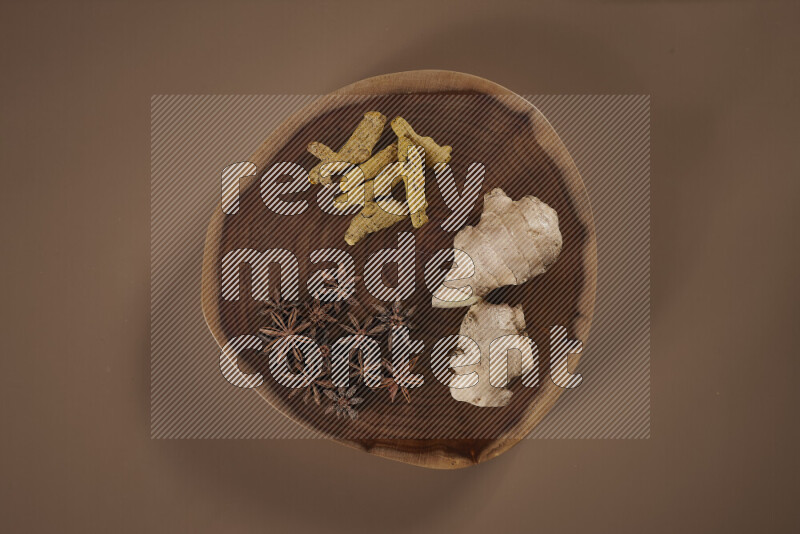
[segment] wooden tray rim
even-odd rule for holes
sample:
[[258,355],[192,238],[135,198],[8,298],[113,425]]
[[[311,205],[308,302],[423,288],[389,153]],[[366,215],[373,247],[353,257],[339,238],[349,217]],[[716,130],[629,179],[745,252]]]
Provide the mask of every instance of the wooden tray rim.
[[[401,93],[416,93],[467,92],[507,96],[516,101],[516,106],[529,112],[536,129],[534,135],[544,150],[553,160],[566,178],[565,184],[572,199],[582,199],[583,209],[576,209],[577,216],[589,233],[582,254],[584,279],[585,283],[578,301],[580,316],[576,321],[575,333],[585,344],[590,330],[596,292],[597,274],[597,246],[593,217],[586,190],[577,167],[552,126],[540,111],[527,100],[495,82],[471,74],[442,70],[415,70],[375,76],[348,85],[314,101],[292,115],[264,140],[249,160],[261,170],[280,147],[280,142],[318,114],[328,109],[332,98],[343,95],[375,95]],[[352,440],[331,438],[338,442],[386,458],[428,468],[448,469],[463,468],[483,462],[502,454],[521,441],[518,437],[501,436],[494,440],[466,440],[489,442],[473,454],[466,455],[453,445],[464,440]],[[204,249],[201,278],[201,299],[204,318],[217,344],[222,348],[228,341],[223,331],[218,306],[220,291],[218,280],[219,247],[224,216],[220,202],[214,211],[209,222]],[[522,423],[515,428],[513,435],[528,434],[541,421],[564,391],[546,379],[537,397],[534,407]],[[258,394],[285,416],[300,425],[305,426],[291,415],[275,406],[263,388],[257,388]],[[257,176],[243,179],[240,187],[243,192],[257,181]],[[573,362],[577,366],[581,355],[574,355]]]

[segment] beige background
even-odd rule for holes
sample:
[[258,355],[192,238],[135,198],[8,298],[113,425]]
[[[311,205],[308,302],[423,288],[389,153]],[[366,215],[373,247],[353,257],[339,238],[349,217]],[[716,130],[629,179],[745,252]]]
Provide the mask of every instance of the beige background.
[[[487,2],[468,7],[462,2],[173,2],[3,2],[1,12],[3,210],[3,350],[0,399],[3,426],[0,497],[2,530],[40,532],[245,532],[384,531],[703,532],[788,531],[798,529],[797,494],[797,292],[798,109],[797,28],[800,6],[795,2]],[[322,441],[150,441],[148,423],[149,101],[155,93],[323,93],[369,75],[416,68],[445,68],[478,74],[526,94],[645,93],[652,94],[652,438],[632,441],[531,440],[483,466],[456,472],[432,472],[393,463]]]

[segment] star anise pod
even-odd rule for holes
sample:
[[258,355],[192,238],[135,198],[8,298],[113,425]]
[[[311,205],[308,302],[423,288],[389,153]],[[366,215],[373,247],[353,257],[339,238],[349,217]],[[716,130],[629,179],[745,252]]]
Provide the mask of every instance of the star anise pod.
[[332,372],[332,352],[329,345],[325,344],[320,346],[320,352],[322,356],[322,371],[316,381],[325,388],[335,388],[334,384],[331,382]]
[[303,402],[307,404],[312,399],[317,405],[321,405],[322,394],[335,386],[330,381],[318,379],[313,381],[303,388],[292,389],[288,395],[289,399],[297,395],[301,392],[303,393]]
[[374,317],[370,317],[361,323],[358,321],[353,313],[348,313],[348,317],[352,325],[341,323],[340,327],[351,334],[358,336],[373,336],[386,330],[386,325],[380,324],[373,326],[371,324],[375,321]]
[[381,305],[372,305],[376,312],[376,319],[380,322],[395,327],[405,327],[412,328],[410,319],[416,307],[412,306],[405,309],[402,308],[402,301],[396,300],[390,305],[383,306]]
[[288,398],[292,398],[302,393],[302,399],[304,403],[308,403],[308,401],[312,399],[319,405],[321,404],[321,390],[313,381],[304,387],[295,388],[290,390],[288,394]]
[[[289,399],[303,392],[303,402],[308,403],[312,398],[317,405],[321,405],[321,395],[328,389],[333,389],[335,386],[329,379],[331,367],[330,354],[330,349],[326,344],[319,348],[323,358],[323,367],[322,371],[317,378],[304,387],[292,389],[288,395]],[[294,358],[292,366],[296,371],[300,373],[304,372],[305,368],[302,362],[302,354],[297,348],[293,348]]]
[[309,322],[298,322],[298,311],[295,307],[289,314],[288,318],[284,319],[281,315],[273,312],[271,315],[273,323],[272,327],[261,327],[260,332],[271,339],[264,348],[265,352],[269,350],[272,346],[280,340],[288,337],[301,334],[309,326]]
[[388,346],[390,352],[392,349],[392,341],[391,328],[403,328],[413,329],[410,318],[416,307],[412,306],[404,309],[400,300],[396,300],[390,305],[383,306],[381,305],[372,305],[377,312],[376,319],[389,328],[390,332],[388,339]]
[[322,304],[318,299],[314,299],[312,304],[307,304],[305,308],[305,317],[309,325],[309,330],[312,337],[316,337],[318,329],[324,329],[328,323],[336,323],[336,319],[330,315],[331,309],[334,307],[330,304]]
[[348,280],[345,279],[345,271],[340,266],[333,275],[328,272],[321,273],[324,278],[323,285],[324,289],[332,290],[339,300],[334,301],[334,310],[337,314],[340,311],[342,303],[345,302],[351,306],[359,306],[360,304],[353,296],[347,297],[349,292],[345,286],[350,283],[354,283],[363,277],[357,276],[353,276]]
[[349,362],[349,366],[355,370],[349,375],[352,377],[357,377],[361,379],[366,383],[366,376],[380,372],[384,365],[380,362],[376,364],[372,364],[365,361],[363,355],[363,350],[359,349],[356,349],[356,358],[357,362],[355,363]]
[[351,420],[355,420],[358,414],[354,406],[361,403],[365,399],[358,397],[353,397],[358,386],[353,386],[346,390],[342,387],[338,388],[338,392],[331,390],[327,390],[323,393],[334,403],[326,408],[325,413],[335,413],[338,419],[344,415],[349,416]]
[[[398,391],[402,393],[407,402],[410,403],[410,395],[408,391],[408,386],[399,384],[395,379],[396,374],[393,365],[388,360],[384,359],[383,364],[385,367],[393,376],[389,378],[384,378],[380,387],[382,388],[386,388],[389,394],[391,403],[393,402]],[[404,382],[417,386],[423,384],[423,378],[410,376]],[[419,355],[408,362],[407,373],[411,374],[414,367],[419,359]]]
[[271,316],[272,314],[276,314],[281,317],[287,317],[291,312],[293,310],[298,308],[299,303],[287,300],[282,297],[277,290],[274,295],[275,296],[270,297],[264,302],[265,308],[260,312],[264,315]]
[[326,344],[320,345],[320,352],[322,356],[323,362],[323,375],[329,375],[332,371],[332,361],[331,363],[332,351],[330,345]]

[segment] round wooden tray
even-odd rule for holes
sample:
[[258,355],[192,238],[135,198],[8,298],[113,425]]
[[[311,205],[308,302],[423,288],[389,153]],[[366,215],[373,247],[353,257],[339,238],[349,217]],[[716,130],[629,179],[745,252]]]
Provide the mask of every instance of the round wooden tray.
[[[301,281],[309,274],[302,257],[318,247],[345,247],[342,237],[350,218],[327,215],[317,209],[306,212],[298,223],[287,224],[270,219],[259,199],[258,176],[275,161],[294,161],[308,170],[316,161],[303,150],[308,142],[316,139],[334,146],[345,139],[363,112],[375,108],[391,118],[400,115],[408,119],[418,132],[453,146],[453,171],[457,178],[463,176],[469,163],[481,160],[487,167],[483,193],[500,186],[514,199],[532,193],[557,210],[564,243],[560,258],[547,273],[522,286],[500,289],[495,297],[510,304],[522,303],[530,335],[539,347],[545,377],[536,390],[515,385],[512,404],[493,413],[494,426],[486,437],[465,439],[403,439],[375,438],[353,439],[338,437],[275,387],[266,384],[256,389],[261,396],[287,417],[343,443],[383,457],[432,468],[459,468],[483,462],[507,451],[539,423],[563,392],[548,379],[547,352],[549,326],[566,326],[571,338],[586,341],[590,328],[596,288],[596,238],[589,200],[576,166],[550,124],[532,104],[502,86],[475,76],[449,71],[426,70],[390,74],[359,81],[319,99],[293,115],[264,141],[250,159],[259,169],[257,177],[241,180],[240,213],[233,217],[224,215],[219,206],[210,218],[202,269],[202,308],[209,327],[220,347],[234,336],[256,331],[257,301],[223,301],[220,290],[220,257],[233,248],[289,248],[301,259]],[[357,421],[364,428],[385,427],[399,431],[420,426],[431,413],[427,407],[450,400],[447,388],[439,387],[420,392],[419,402],[397,408],[391,421],[379,421],[367,413]],[[453,234],[441,231],[438,224],[448,213],[439,199],[429,198],[431,222],[413,232],[422,251],[452,247]],[[457,332],[466,309],[445,310],[434,320],[415,327],[414,337],[424,340],[427,352],[437,339]],[[358,275],[368,254],[378,249],[397,246],[397,231],[412,231],[409,227],[375,234],[348,250],[355,258]],[[483,409],[460,403],[458,416],[435,422],[456,435],[468,435],[470,416]],[[430,307],[430,293],[419,284],[409,303]],[[467,223],[476,224],[482,210],[482,194]],[[459,158],[459,148],[470,146],[470,162]],[[577,355],[571,359],[571,370],[577,363]],[[426,257],[416,259],[423,266]]]

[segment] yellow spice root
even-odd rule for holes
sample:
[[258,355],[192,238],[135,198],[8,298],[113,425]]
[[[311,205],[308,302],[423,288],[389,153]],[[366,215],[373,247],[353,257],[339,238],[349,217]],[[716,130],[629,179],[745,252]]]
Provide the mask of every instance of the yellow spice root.
[[432,167],[439,163],[448,163],[451,158],[452,147],[448,146],[440,146],[430,137],[423,137],[417,134],[406,120],[401,117],[397,117],[390,123],[391,127],[399,139],[407,137],[417,145],[422,146],[425,152],[427,166]]
[[[311,183],[321,183],[327,186],[332,184],[331,177],[336,171],[350,165],[359,165],[344,175],[338,186],[343,193],[334,198],[334,206],[343,212],[354,206],[363,206],[360,212],[354,216],[344,238],[348,244],[353,245],[368,235],[389,227],[409,217],[414,227],[419,228],[429,220],[426,211],[428,205],[425,195],[425,165],[432,167],[439,163],[449,163],[452,147],[439,145],[431,138],[418,135],[404,118],[397,116],[390,124],[398,140],[371,157],[372,151],[382,132],[387,119],[380,112],[372,111],[366,114],[348,140],[337,153],[319,141],[308,144],[308,151],[321,161],[308,173]],[[402,202],[390,198],[392,189],[401,182],[405,184],[406,200]]]
[[396,142],[388,146],[354,169],[346,174],[342,179],[339,185],[341,190],[347,192],[372,179],[377,176],[382,169],[391,163],[397,161],[398,149],[398,143]]
[[363,118],[354,131],[338,152],[334,151],[320,142],[312,142],[307,147],[309,152],[321,161],[309,173],[309,181],[314,184],[330,185],[332,181],[329,175],[321,173],[322,165],[329,163],[341,163],[358,164],[364,162],[370,157],[371,153],[381,134],[387,118],[379,112],[373,111],[364,114]]
[[353,218],[349,227],[345,235],[345,241],[351,246],[356,244],[369,234],[374,233],[389,227],[407,218],[407,213],[400,215],[406,206],[397,201],[388,201],[391,211],[386,211],[379,206],[374,202],[367,204],[362,211]]
[[412,224],[415,228],[419,228],[429,220],[426,214],[427,203],[425,195],[425,173],[422,161],[423,150],[420,146],[418,149],[414,141],[407,137],[399,138],[398,149],[399,160],[404,163],[402,175],[406,191],[406,200],[409,208]]
[[[342,211],[348,210],[351,206],[360,205],[365,206],[374,201],[375,197],[375,192],[376,180],[372,179],[351,189],[345,193],[338,195],[334,200],[334,207]],[[392,180],[386,192],[391,191],[398,184],[402,181],[402,177],[398,172],[392,176]]]

